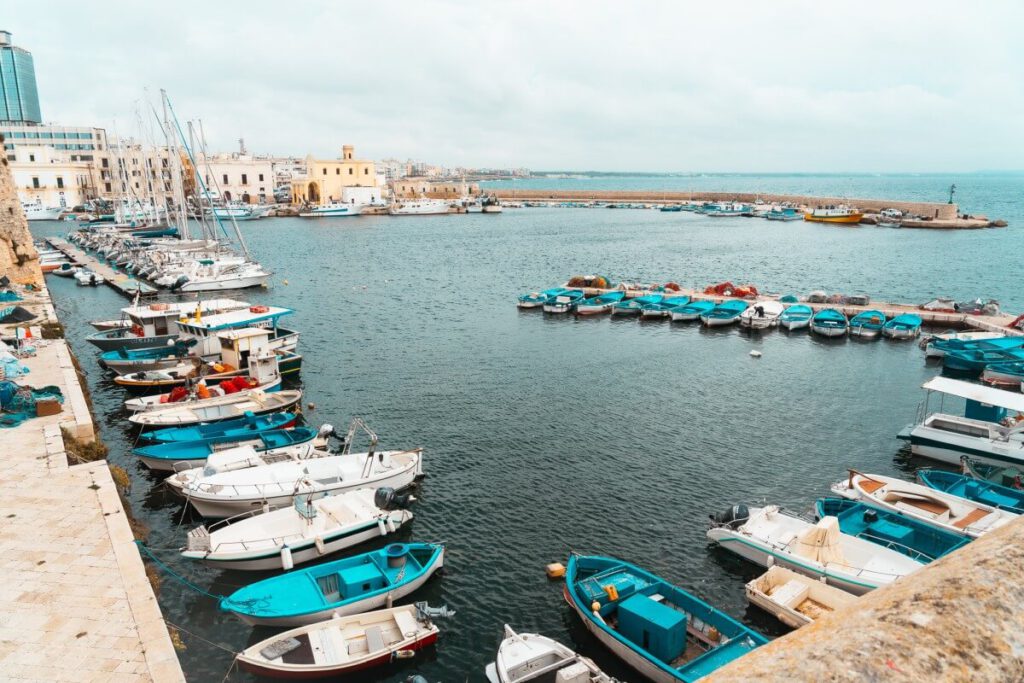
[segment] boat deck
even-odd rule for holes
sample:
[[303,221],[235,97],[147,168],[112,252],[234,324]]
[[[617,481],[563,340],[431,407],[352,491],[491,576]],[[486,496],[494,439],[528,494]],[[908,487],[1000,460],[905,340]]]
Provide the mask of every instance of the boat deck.
[[137,294],[143,298],[153,297],[158,293],[157,289],[113,268],[108,264],[100,261],[92,255],[61,238],[52,237],[45,240],[50,246],[63,253],[79,265],[87,268],[97,273],[103,277],[106,284],[124,296],[133,299]]

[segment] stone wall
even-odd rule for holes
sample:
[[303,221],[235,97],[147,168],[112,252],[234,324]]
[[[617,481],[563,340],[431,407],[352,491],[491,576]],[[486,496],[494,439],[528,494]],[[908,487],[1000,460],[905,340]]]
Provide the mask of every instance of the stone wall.
[[[39,268],[38,255],[34,247],[26,218],[18,197],[6,156],[0,157],[0,275],[5,275],[13,282],[42,284],[42,274]],[[0,135],[0,143],[4,137]]]
[[1020,518],[920,570],[913,575],[858,599],[850,606],[776,640],[739,659],[704,679],[707,683],[818,681],[963,681],[999,683],[1024,680],[1024,592],[1020,589],[1024,576],[1024,518]]

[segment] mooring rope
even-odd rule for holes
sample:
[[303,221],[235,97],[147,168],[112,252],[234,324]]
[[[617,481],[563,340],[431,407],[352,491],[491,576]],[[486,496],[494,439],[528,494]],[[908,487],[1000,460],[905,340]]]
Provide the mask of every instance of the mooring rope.
[[195,584],[177,573],[162,561],[154,554],[141,541],[137,540],[135,542],[139,549],[164,571],[183,585],[200,594],[218,601],[225,599],[227,596],[213,594]]

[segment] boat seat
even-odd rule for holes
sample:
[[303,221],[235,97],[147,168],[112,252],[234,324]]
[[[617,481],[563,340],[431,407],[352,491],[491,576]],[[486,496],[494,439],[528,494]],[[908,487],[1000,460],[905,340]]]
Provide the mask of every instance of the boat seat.
[[[325,628],[317,631],[318,649],[321,653],[319,664],[327,664],[336,663],[343,660],[342,653],[347,653],[346,643],[343,636],[338,628]],[[314,657],[318,653],[314,649]]]
[[399,631],[404,638],[412,637],[418,632],[419,626],[415,617],[408,612],[402,611],[394,613],[394,619]]
[[384,650],[386,646],[385,644],[381,627],[377,626],[372,627],[367,629],[365,633],[368,651],[371,653]]
[[786,607],[794,608],[801,604],[809,595],[810,587],[799,581],[791,579],[771,593],[772,600]]
[[992,513],[980,508],[975,508],[972,512],[953,524],[957,528],[963,530],[975,522],[976,522]]
[[885,486],[885,482],[867,479],[858,482],[858,485],[865,493],[870,494]]

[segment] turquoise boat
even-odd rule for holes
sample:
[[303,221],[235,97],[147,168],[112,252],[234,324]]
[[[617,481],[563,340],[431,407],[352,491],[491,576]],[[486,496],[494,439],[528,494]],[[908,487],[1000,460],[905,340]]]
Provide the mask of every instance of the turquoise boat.
[[182,442],[159,443],[135,448],[132,452],[150,469],[156,471],[174,471],[203,465],[209,456],[218,451],[239,446],[248,445],[258,452],[272,451],[311,442],[318,434],[317,430],[309,427],[297,427],[293,429],[270,430],[230,440],[201,440]]
[[1019,514],[1024,514],[1024,490],[1017,489],[991,482],[978,480],[958,473],[933,469],[918,470],[917,476],[920,482],[930,488],[957,496],[972,501]]
[[1009,337],[1009,336],[983,340],[957,339],[937,339],[928,344],[939,355],[950,351],[971,350],[997,350],[1001,351],[1019,349],[1024,347],[1024,337],[1017,336]]
[[1024,490],[1024,471],[1016,467],[1010,466],[1003,466],[980,462],[963,455],[960,460],[964,473],[976,479],[994,483],[1017,490]]
[[562,314],[572,312],[580,302],[584,301],[584,291],[576,289],[569,289],[548,298],[543,304],[543,312],[557,314]]
[[683,207],[680,205],[669,205],[665,206],[661,206],[660,209],[661,212],[679,212],[683,210]]
[[841,533],[863,539],[901,553],[923,563],[930,562],[969,543],[971,538],[930,525],[925,522],[855,500],[840,498],[821,498],[815,502],[815,511],[818,519],[828,516],[837,517]]
[[1012,390],[1020,390],[1024,381],[1024,361],[1010,361],[993,363],[986,366],[982,374],[982,380],[988,384],[1002,386],[1012,388]]
[[527,309],[541,307],[550,299],[569,291],[566,287],[556,287],[538,292],[534,292],[519,296],[517,306],[520,308]]
[[715,303],[710,301],[691,301],[689,303],[674,307],[669,312],[670,319],[674,322],[681,322],[697,320],[702,315],[712,311],[715,307]]
[[803,304],[796,304],[786,308],[780,316],[779,321],[780,326],[791,331],[808,327],[813,316],[813,310],[810,306]]
[[886,322],[886,317],[881,311],[875,310],[870,310],[859,313],[849,320],[849,329],[851,336],[856,336],[864,338],[877,338],[881,332]]
[[703,324],[708,327],[721,326],[732,324],[738,321],[740,316],[749,306],[748,302],[741,300],[726,300],[717,305],[709,311],[701,315],[700,318]]
[[639,314],[643,307],[647,305],[659,303],[664,299],[664,295],[659,293],[653,293],[630,299],[621,301],[613,306],[612,311],[612,315],[635,315]]
[[235,615],[247,624],[280,627],[302,626],[338,616],[357,614],[379,608],[394,600],[399,600],[422,586],[435,572],[443,567],[444,545],[429,543],[397,543],[363,554],[292,571],[245,586],[219,601],[221,610]]
[[690,297],[683,295],[664,297],[660,302],[656,302],[643,305],[640,310],[640,317],[647,319],[658,319],[669,318],[673,309],[677,307],[687,305],[690,301]]
[[811,320],[811,331],[817,334],[828,337],[834,337],[845,336],[847,332],[849,324],[845,315],[841,312],[835,309],[828,308],[820,311],[813,316]]
[[647,678],[658,683],[689,682],[697,681],[729,663],[768,642],[766,638],[682,589],[643,569],[615,558],[572,554],[569,559],[565,579],[564,596],[590,633],[622,660]]
[[919,315],[907,313],[899,315],[886,322],[883,328],[883,335],[893,339],[909,339],[916,338],[920,333],[922,323],[922,319]]
[[266,431],[284,429],[295,426],[299,416],[291,411],[265,415],[256,415],[250,412],[241,417],[219,422],[189,426],[165,428],[143,433],[139,438],[162,443],[179,443],[197,441],[206,441],[213,443],[245,439]]
[[771,208],[764,216],[767,220],[780,221],[786,221],[803,220],[803,213],[794,208]]
[[951,370],[966,373],[978,374],[985,370],[989,365],[1011,362],[1024,361],[1024,349],[992,350],[985,350],[981,348],[971,348],[973,349],[951,350],[947,351],[943,357],[943,366]]
[[589,315],[605,313],[611,310],[614,305],[620,302],[625,298],[625,291],[612,291],[592,297],[584,299],[577,304],[575,313],[578,315]]

